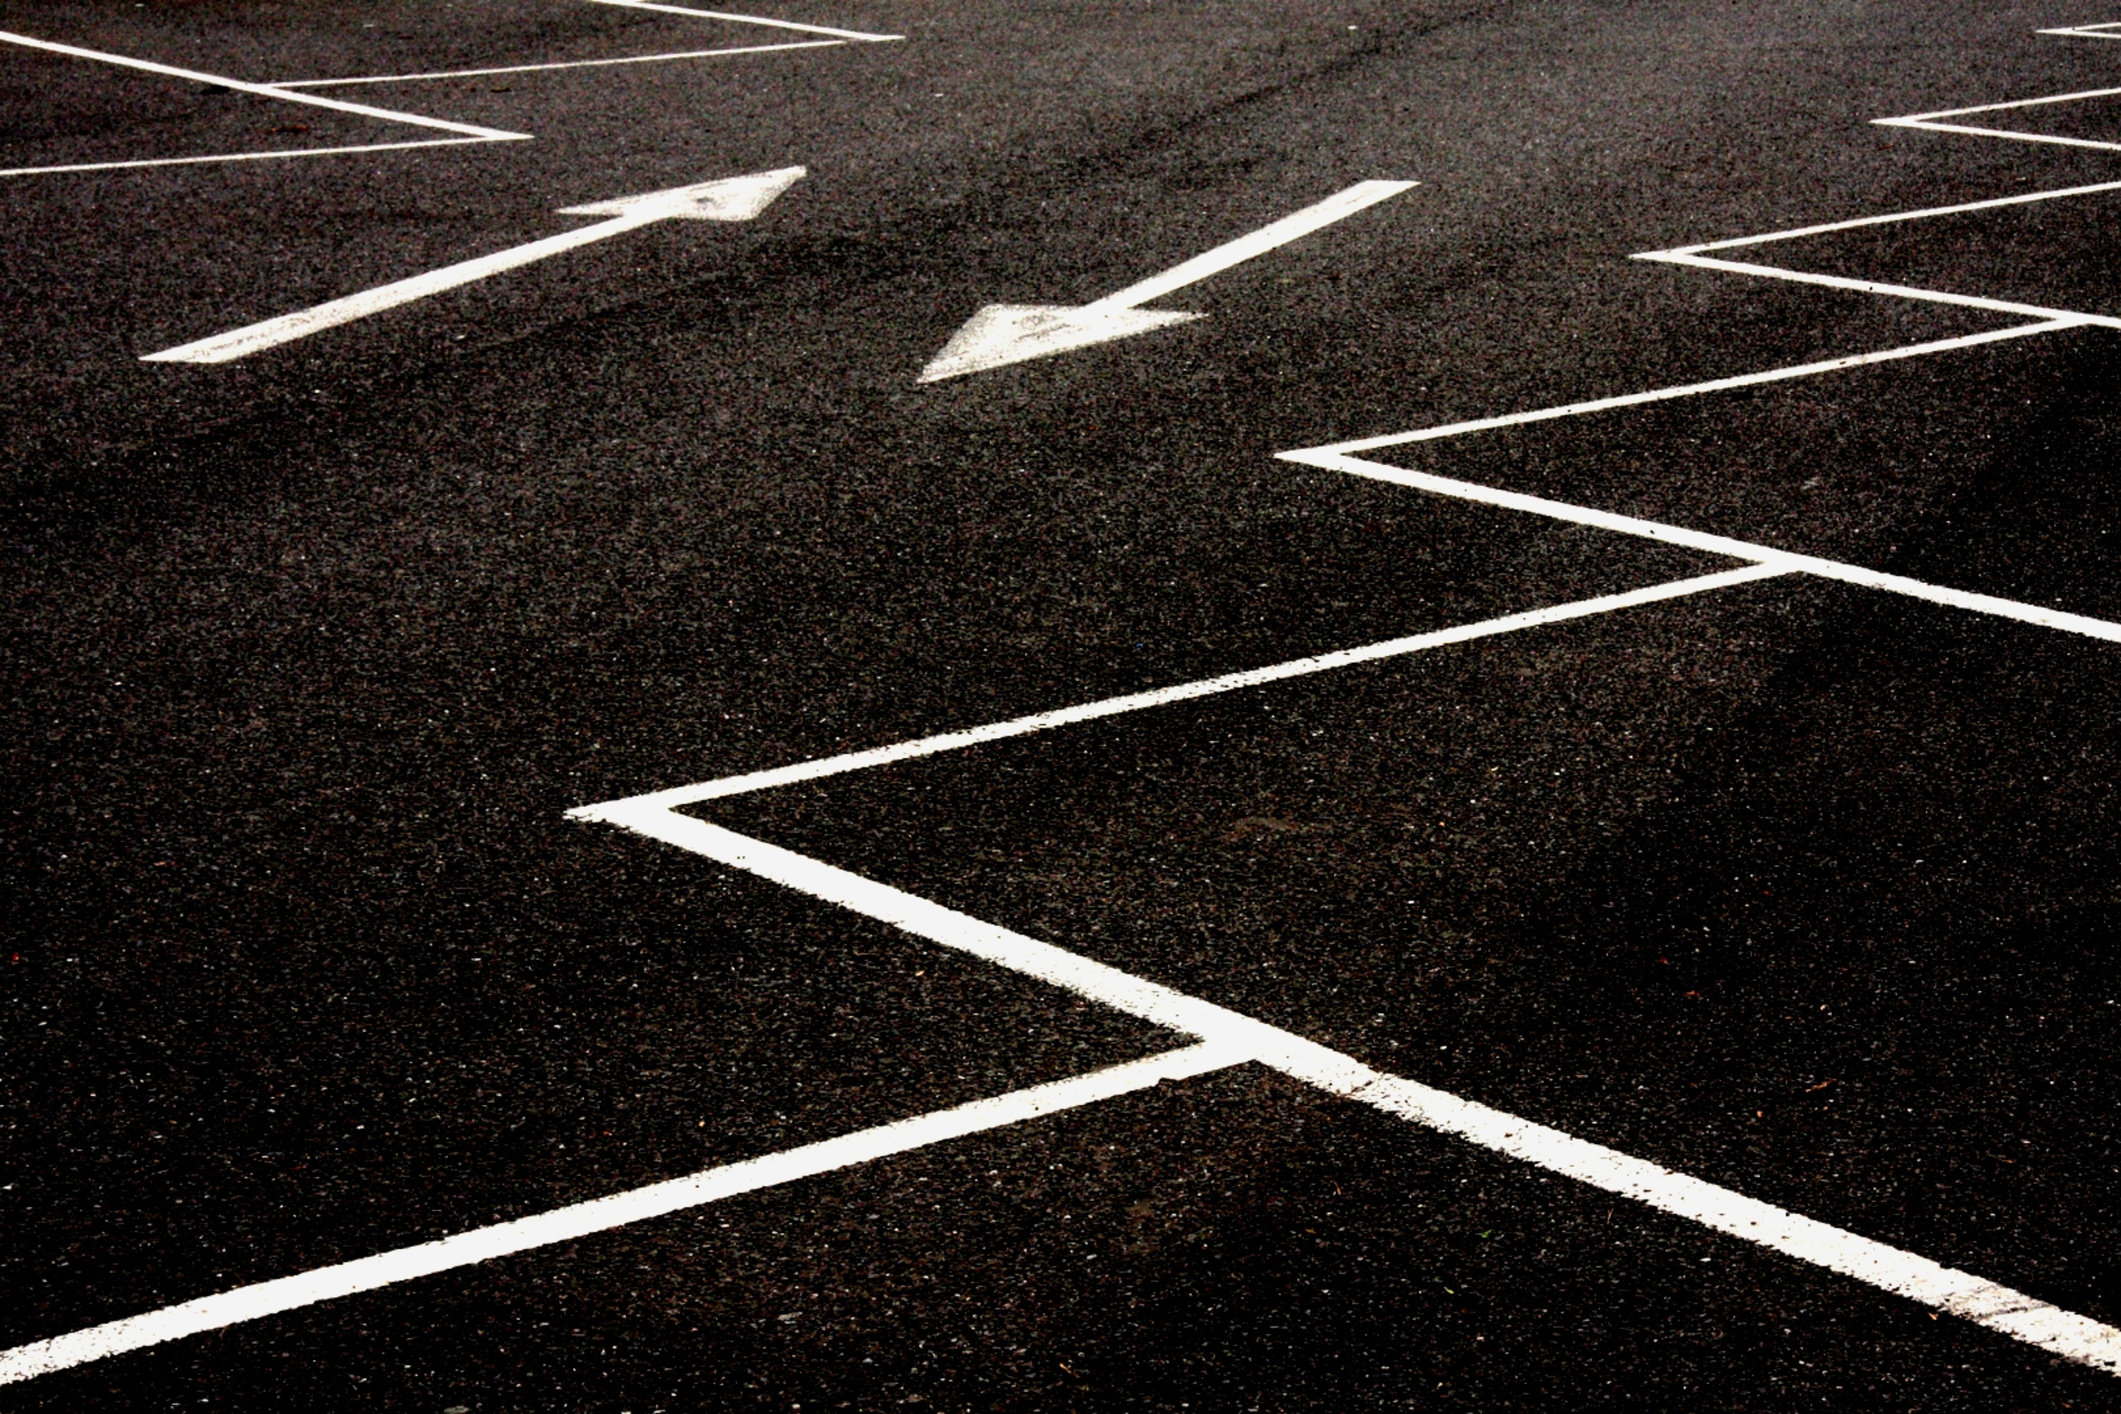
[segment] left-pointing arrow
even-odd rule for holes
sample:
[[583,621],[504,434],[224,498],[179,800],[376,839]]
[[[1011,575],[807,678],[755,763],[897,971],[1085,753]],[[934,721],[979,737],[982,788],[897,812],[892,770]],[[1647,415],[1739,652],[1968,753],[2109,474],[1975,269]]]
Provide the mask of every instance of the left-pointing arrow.
[[144,362],[224,363],[468,283],[663,220],[747,221],[754,218],[806,173],[803,167],[792,167],[562,209],[561,214],[607,216],[602,222],[392,283],[300,311],[144,356]]
[[939,381],[1126,337],[1204,317],[1190,312],[1145,310],[1137,307],[1323,228],[1415,186],[1417,182],[1375,180],[1358,183],[1321,202],[1103,298],[1081,306],[992,304],[980,309],[926,366],[919,382]]

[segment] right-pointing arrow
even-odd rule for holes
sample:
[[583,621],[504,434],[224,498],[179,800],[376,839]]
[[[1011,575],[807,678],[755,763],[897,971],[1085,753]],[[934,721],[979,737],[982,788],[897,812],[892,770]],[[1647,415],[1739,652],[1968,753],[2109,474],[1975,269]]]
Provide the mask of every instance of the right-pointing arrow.
[[791,167],[562,209],[561,214],[604,216],[607,220],[399,281],[207,338],[142,356],[143,362],[224,363],[576,248],[663,220],[749,221],[806,174],[803,167]]
[[1418,185],[1411,181],[1364,181],[1259,230],[1190,259],[1179,266],[1084,306],[1032,305],[986,305],[963,326],[921,373],[920,382],[934,382],[1125,337],[1204,317],[1196,313],[1141,310],[1139,306],[1278,247]]

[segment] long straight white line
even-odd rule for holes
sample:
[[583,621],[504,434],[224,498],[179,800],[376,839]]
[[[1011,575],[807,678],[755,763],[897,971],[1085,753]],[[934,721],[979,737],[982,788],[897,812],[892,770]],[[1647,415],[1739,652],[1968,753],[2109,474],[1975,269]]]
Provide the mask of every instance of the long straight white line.
[[1735,569],[1500,617],[1359,647],[1110,698],[902,742],[576,808],[568,816],[584,820],[613,820],[639,809],[660,810],[843,774],[1079,723],[1410,654],[1738,585],[1788,572],[1778,567],[1751,564]]
[[2038,29],[2035,34],[2115,40],[2121,40],[2121,33],[2113,32],[2121,28],[2121,24],[2096,24],[2074,27]]
[[2121,329],[2121,318],[1870,280],[1813,273],[1673,251],[1637,254],[1632,259],[1693,267],[1849,291],[1902,298],[2049,321]]
[[381,84],[505,75],[532,72],[668,62],[706,58],[844,46],[852,41],[837,39],[823,39],[776,44],[663,53],[613,58],[556,62],[461,70],[274,82],[276,88],[293,89]]
[[886,42],[902,40],[903,35],[854,31],[763,17],[704,10],[642,0],[592,0],[592,2],[639,10],[675,14],[824,35],[853,41],[870,42]]
[[1334,444],[1332,450],[1345,453],[1361,452],[1384,447],[1443,439],[1478,432],[1732,390],[1955,350],[2082,326],[2086,321],[2073,317],[2029,324],[1705,381],[1536,409],[1525,412],[1475,419]]
[[1091,311],[1129,309],[1164,296],[1335,223],[1419,184],[1411,181],[1367,180],[1353,185],[1324,200],[1084,306]]
[[2121,180],[2047,190],[1957,204],[1826,222],[1758,235],[1739,237],[1637,254],[1638,259],[1697,255],[1711,251],[1746,247],[1880,225],[1950,216],[2121,190]]
[[392,122],[408,124],[488,140],[530,140],[532,135],[406,113],[250,82],[106,52],[42,40],[0,30],[0,41],[25,47],[213,85],[240,92]]
[[599,818],[1150,1021],[1184,1031],[1319,1088],[1635,1202],[1967,1320],[2073,1362],[2121,1374],[2121,1331],[1999,1284],[1548,1127],[1371,1067],[1301,1036],[794,852],[668,810],[637,807]]
[[1750,560],[1764,568],[1773,567],[2110,642],[2121,642],[2121,624],[2009,599],[1950,588],[1841,562],[1662,523],[1395,467],[1344,454],[1332,446],[1277,453],[1279,459],[1383,481],[1439,495],[1608,530],[1714,554]]
[[1040,1085],[453,1236],[248,1286],[0,1351],[0,1384],[16,1382],[138,1349],[574,1239],[978,1133],[994,1130],[1244,1063],[1249,1055],[1212,1042],[1204,1042],[1077,1077]]
[[272,150],[196,156],[52,165],[48,166],[0,169],[0,178],[6,177],[265,160],[403,150],[438,146],[482,144],[500,139],[468,137],[445,137],[388,143],[297,149]]

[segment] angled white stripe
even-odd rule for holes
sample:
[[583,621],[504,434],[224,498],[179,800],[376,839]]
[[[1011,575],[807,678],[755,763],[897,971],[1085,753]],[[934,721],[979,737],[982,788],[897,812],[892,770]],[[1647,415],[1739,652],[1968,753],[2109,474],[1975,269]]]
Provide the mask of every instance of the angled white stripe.
[[2106,151],[2121,151],[2121,144],[2053,135],[1948,123],[1901,121],[1884,124],[1927,131],[1998,138],[2040,144]]
[[2121,88],[2105,88],[2046,96],[2023,100],[2008,101],[1873,120],[1878,125],[1903,126],[1927,123],[1936,119],[2065,103],[2121,95]]
[[397,122],[491,140],[522,140],[532,135],[460,123],[364,105],[274,87],[105,52],[41,40],[0,30],[0,41],[45,51],[213,85],[240,92],[392,122]]
[[1508,633],[1738,585],[1788,572],[1780,568],[1753,564],[1738,568],[1257,668],[1096,701],[928,737],[576,808],[568,813],[571,819],[615,821],[642,808],[659,810],[847,773],[1065,726]]
[[852,41],[883,42],[902,40],[903,35],[862,32],[794,22],[770,18],[704,10],[642,0],[592,0],[599,3],[625,8],[673,14],[825,35]]
[[556,62],[461,70],[276,82],[273,86],[282,89],[293,89],[382,84],[502,75],[583,68],[668,62],[693,59],[842,46],[851,41],[828,39],[777,44],[664,53],[614,58]]
[[1398,1077],[1382,1076],[1353,1097],[1387,1112],[1663,1212],[1961,1318],[2070,1361],[2121,1375],[2121,1331],[1986,1279],[1570,1135]]
[[1085,1075],[1029,1088],[465,1233],[223,1293],[0,1351],[0,1384],[20,1381],[137,1349],[569,1240],[977,1133],[992,1130],[1243,1063],[1248,1056],[1204,1042]]
[[504,139],[461,137],[448,137],[387,143],[299,149],[272,150],[197,156],[53,165],[0,170],[0,178],[6,177],[249,161],[255,161],[400,150],[438,146],[480,144]]
[[1392,1075],[1283,1030],[802,855],[675,813],[649,808],[630,811],[612,822],[1140,1017],[1190,1033],[1320,1088],[1605,1191],[1968,1320],[2069,1360],[2121,1374],[2121,1331],[1990,1281],[1516,1116]]
[[1958,204],[1842,220],[1752,236],[1741,237],[1638,254],[1635,258],[1647,259],[1695,255],[1714,250],[1731,249],[1898,222],[1920,220],[2121,190],[2121,180],[2048,190]]
[[1617,532],[1710,553],[1755,561],[1760,566],[1807,574],[2111,642],[2121,642],[2121,624],[2003,598],[1954,589],[1841,562],[1662,523],[1376,463],[1326,448],[1280,452],[1279,459],[1384,481],[1436,494]]
[[2078,327],[2086,321],[2070,317],[1968,335],[1636,393],[1608,397],[1349,441],[1309,450],[1352,454],[1385,447],[1448,438],[1473,433],[1707,394],[1899,360]]
[[2050,321],[2121,329],[2121,318],[1875,281],[1792,270],[1676,252],[1641,253],[1630,258],[1741,274],[1843,290],[1896,297]]

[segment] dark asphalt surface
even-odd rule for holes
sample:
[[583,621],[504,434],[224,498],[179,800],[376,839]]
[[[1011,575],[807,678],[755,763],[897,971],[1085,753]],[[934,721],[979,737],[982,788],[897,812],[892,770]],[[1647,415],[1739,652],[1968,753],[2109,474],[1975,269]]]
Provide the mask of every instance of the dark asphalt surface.
[[[0,531],[9,604],[0,1348],[1166,1050],[1170,1034],[663,845],[561,818],[570,807],[1682,577],[1729,562],[1274,460],[1277,451],[1997,328],[1998,315],[1629,261],[1634,251],[2121,177],[2121,154],[1871,126],[1896,114],[2121,85],[2121,46],[2031,32],[2121,17],[2083,4],[913,4],[846,0],[779,17],[907,36],[900,43],[321,91],[369,104],[536,134],[535,142],[0,179]],[[2121,648],[1814,579],[1786,578],[695,808],[695,813],[1287,1027],[1365,1061],[2120,1323]],[[1247,1067],[0,1389],[0,1409],[780,1410],[2099,1409],[2121,1405],[2115,1377]],[[2116,334],[2083,329],[1778,385],[1379,453],[1392,464],[1631,513],[2103,618],[2121,618]],[[541,63],[803,37],[575,0],[0,2],[0,29],[253,81]],[[0,168],[409,139],[417,130],[0,45]],[[1806,269],[2121,315],[2110,232],[2121,193],[1782,244],[1773,258]],[[554,208],[798,163],[811,174],[750,224],[669,222],[225,366],[149,365],[138,355],[572,227]],[[1208,319],[934,386],[919,369],[982,304],[1087,301],[1370,178],[1419,179],[1416,190],[1157,303]],[[2121,100],[2014,116],[2014,127],[2121,142]]]

